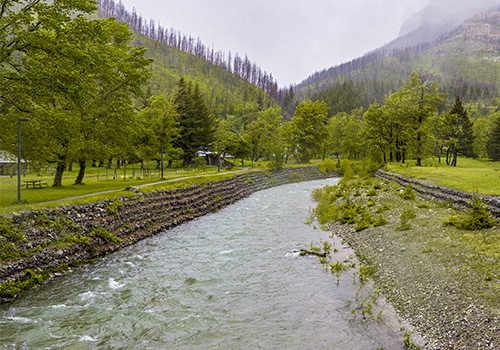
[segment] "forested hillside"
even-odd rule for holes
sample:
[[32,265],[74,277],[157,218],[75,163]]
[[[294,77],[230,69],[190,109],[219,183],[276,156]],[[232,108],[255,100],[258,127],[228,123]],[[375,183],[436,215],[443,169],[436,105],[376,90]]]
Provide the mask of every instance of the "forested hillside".
[[147,56],[156,59],[151,67],[152,77],[148,94],[158,94],[171,91],[181,76],[198,83],[206,100],[216,117],[224,117],[228,114],[240,114],[246,102],[256,102],[260,108],[267,108],[275,104],[280,99],[278,85],[271,73],[268,73],[250,61],[246,54],[243,59],[236,53],[232,56],[231,52],[226,53],[204,45],[199,39],[181,33],[172,28],[163,27],[152,20],[147,20],[134,11],[130,12],[126,10],[121,2],[116,3],[112,0],[100,0],[99,5],[99,17],[115,17],[118,21],[127,23],[134,34],[134,41],[133,46],[142,46],[148,49]]
[[[300,94],[311,98],[325,100],[332,109],[332,113],[351,110],[355,105],[366,107],[376,100],[383,102],[384,96],[400,87],[406,78],[415,70],[427,79],[437,82],[441,87],[441,91],[452,97],[447,103],[453,103],[453,97],[458,93],[465,102],[479,101],[488,106],[498,106],[498,100],[493,100],[500,86],[500,10],[497,9],[473,16],[450,33],[431,43],[424,43],[411,47],[393,50],[386,47],[344,64],[315,73],[296,87]],[[349,100],[342,98],[346,86],[354,92],[348,94]]]

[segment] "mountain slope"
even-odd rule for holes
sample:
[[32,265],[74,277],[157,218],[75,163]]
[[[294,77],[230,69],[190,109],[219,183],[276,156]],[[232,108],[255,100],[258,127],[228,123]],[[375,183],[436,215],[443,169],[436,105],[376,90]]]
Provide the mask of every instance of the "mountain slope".
[[151,94],[167,93],[174,90],[176,84],[182,76],[199,84],[205,99],[216,116],[225,118],[226,114],[239,114],[247,102],[253,102],[262,107],[267,107],[275,104],[274,100],[266,93],[254,86],[224,69],[209,62],[135,32],[133,46],[142,46],[148,48],[147,56],[156,59],[151,67],[152,77],[149,88]]
[[[416,71],[441,84],[445,93],[454,94],[460,89],[467,89],[465,99],[476,99],[487,98],[500,89],[500,10],[492,10],[475,15],[464,22],[455,29],[438,40],[402,49],[390,49],[386,47],[347,63],[316,73],[297,86],[302,94],[309,95],[333,88],[347,81],[374,83],[383,84],[388,88],[397,88],[412,72]],[[365,105],[375,98],[380,101],[380,91],[376,94],[369,91],[365,97]],[[472,94],[469,89],[476,89]]]

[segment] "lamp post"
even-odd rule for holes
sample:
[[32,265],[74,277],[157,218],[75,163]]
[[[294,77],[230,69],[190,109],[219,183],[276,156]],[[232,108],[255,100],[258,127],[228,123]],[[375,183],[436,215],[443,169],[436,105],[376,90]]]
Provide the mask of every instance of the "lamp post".
[[24,121],[28,122],[31,120],[29,119],[18,119],[17,121],[18,141],[18,146],[17,163],[18,183],[18,202],[21,203],[21,122]]
[[163,154],[164,138],[165,133],[161,133],[161,179],[165,178],[164,177],[163,170],[164,166],[163,159]]

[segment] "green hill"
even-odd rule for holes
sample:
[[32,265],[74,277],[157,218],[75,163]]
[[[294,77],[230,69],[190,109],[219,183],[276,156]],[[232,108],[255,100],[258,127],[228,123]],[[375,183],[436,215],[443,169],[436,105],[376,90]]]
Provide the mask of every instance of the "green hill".
[[148,48],[147,56],[154,58],[155,62],[151,66],[152,77],[149,87],[151,94],[158,94],[172,91],[182,75],[193,82],[198,82],[206,100],[216,117],[224,117],[228,114],[239,114],[247,102],[254,102],[263,107],[268,107],[275,104],[274,100],[267,94],[256,87],[224,69],[209,62],[135,32],[133,45]]
[[[500,10],[493,10],[475,16],[469,19],[450,33],[431,43],[424,43],[412,47],[395,49],[382,48],[350,62],[314,74],[297,86],[299,94],[318,99],[332,100],[329,104],[341,101],[340,96],[348,83],[355,92],[356,97],[365,107],[376,99],[381,102],[386,94],[397,89],[413,71],[418,72],[428,80],[436,81],[441,85],[442,91],[451,96],[460,94],[463,100],[469,102],[479,102],[490,105],[498,106],[498,100],[492,100],[496,95],[500,87]],[[343,110],[349,109],[350,104],[346,104],[337,109]]]

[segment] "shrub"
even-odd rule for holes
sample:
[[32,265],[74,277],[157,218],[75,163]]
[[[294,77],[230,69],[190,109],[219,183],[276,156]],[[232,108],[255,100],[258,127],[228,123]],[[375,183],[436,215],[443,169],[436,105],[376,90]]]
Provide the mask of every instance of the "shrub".
[[8,240],[12,242],[26,242],[26,240],[23,235],[21,231],[17,228],[13,227],[12,220],[7,218],[3,218],[1,219],[0,220],[0,236],[2,236]]
[[405,187],[404,191],[398,194],[399,197],[405,200],[412,200],[416,198],[416,192],[413,188],[412,185],[409,185]]
[[374,227],[378,227],[383,226],[387,224],[388,224],[388,220],[384,217],[381,215],[379,215],[375,220],[374,224],[373,222]]
[[496,220],[492,218],[491,213],[488,208],[478,196],[473,196],[471,203],[472,208],[468,211],[467,215],[461,218],[456,216],[450,218],[443,222],[443,226],[454,226],[461,229],[470,230],[479,230],[493,227],[497,222]]
[[386,205],[384,205],[380,207],[374,212],[378,214],[378,213],[382,213],[391,209]]
[[412,219],[416,218],[416,215],[413,209],[407,208],[405,208],[401,214],[400,217],[400,222],[395,228],[396,231],[402,231],[411,229],[412,227],[411,223],[409,221]]
[[0,242],[0,261],[6,261],[16,259],[21,257],[21,254],[12,242],[8,242],[4,241],[5,242]]
[[100,228],[94,228],[90,234],[89,233],[89,237],[97,237],[95,236],[102,238],[104,241],[114,243],[120,243],[121,239],[111,234],[109,231],[102,227],[98,227]]

